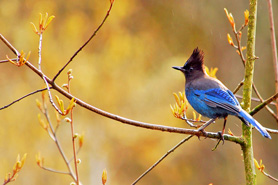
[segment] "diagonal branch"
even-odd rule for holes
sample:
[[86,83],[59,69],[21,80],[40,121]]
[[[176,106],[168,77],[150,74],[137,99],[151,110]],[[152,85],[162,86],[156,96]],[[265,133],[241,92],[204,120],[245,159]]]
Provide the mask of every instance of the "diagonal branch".
[[[276,93],[278,93],[278,70],[277,51],[276,42],[275,31],[274,20],[272,6],[272,2],[271,0],[267,0],[268,4],[269,15],[270,23],[271,41],[273,57],[273,63],[275,75],[275,83]],[[278,98],[276,101],[276,107],[277,113],[278,115]],[[278,116],[277,114],[276,117],[277,122],[278,120]]]
[[95,37],[97,33],[101,28],[106,21],[108,17],[110,14],[110,12],[112,8],[114,1],[111,1],[110,4],[110,6],[108,10],[106,15],[101,23],[91,36],[80,48],[76,51],[66,64],[60,69],[58,73],[54,76],[53,81],[53,83],[56,79],[61,73],[72,61],[83,48]]
[[[173,152],[184,143],[193,137],[193,135],[191,135],[187,137],[181,141],[172,148],[167,152],[155,163],[140,176],[131,184],[134,185],[138,182],[147,174],[152,170],[161,162],[171,153]],[[215,119],[211,119],[208,121],[198,129],[198,131],[202,131],[203,130],[210,124],[215,121]],[[242,143],[237,143],[240,144],[244,144]],[[224,137],[224,139],[226,135],[227,136],[226,134]],[[219,137],[219,134],[218,135]]]
[[[11,103],[0,108],[0,110],[7,108],[15,103],[16,103],[25,98],[29,96],[37,93],[40,92],[47,90],[47,88],[43,88],[45,89],[40,89],[32,92],[24,96],[23,96],[20,98],[12,102]],[[50,88],[52,88],[51,86]]]
[[267,106],[269,104],[274,100],[278,98],[278,93],[276,93],[276,94],[272,96],[260,104],[255,107],[250,113],[250,115],[254,115],[255,114],[263,108]]
[[[45,79],[50,86],[58,92],[67,98],[71,100],[73,97],[76,102],[76,104],[77,104],[91,111],[108,118],[130,125],[144,128],[148,129],[164,131],[168,132],[193,135],[206,137],[213,138],[219,138],[219,134],[217,133],[208,132],[204,132],[196,130],[182,128],[172,127],[147,123],[133,120],[116,115],[105,111],[95,107],[85,102],[69,93],[55,83],[55,82],[45,75],[37,68],[28,61],[26,61],[25,65],[43,79]],[[236,143],[243,144],[244,142],[242,139],[237,137],[228,135],[224,135],[225,140],[231,141]],[[12,49],[14,53],[18,53],[16,49],[7,41],[5,42],[4,42],[8,47]],[[3,37],[5,41],[6,40],[0,33],[0,35],[1,41]]]

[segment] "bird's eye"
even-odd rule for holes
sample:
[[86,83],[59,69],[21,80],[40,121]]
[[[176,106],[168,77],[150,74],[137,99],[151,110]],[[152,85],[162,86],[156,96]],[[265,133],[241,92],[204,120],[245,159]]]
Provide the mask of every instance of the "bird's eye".
[[190,67],[189,70],[189,72],[192,72],[193,71],[193,67]]

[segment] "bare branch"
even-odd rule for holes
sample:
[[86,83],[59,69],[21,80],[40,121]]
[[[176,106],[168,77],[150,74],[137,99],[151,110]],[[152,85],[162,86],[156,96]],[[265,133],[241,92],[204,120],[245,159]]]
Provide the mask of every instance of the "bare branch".
[[112,8],[114,1],[110,1],[110,6],[108,10],[106,15],[101,23],[91,36],[81,47],[77,50],[67,63],[60,69],[58,73],[54,76],[53,81],[53,83],[60,74],[72,61],[83,48],[95,37],[97,33],[101,28],[106,21],[108,17],[110,14],[110,12]]
[[250,113],[250,115],[254,115],[255,114],[260,110],[265,107],[274,100],[278,97],[278,93],[276,93],[276,94],[272,96],[266,100],[264,101],[253,109]]
[[[32,92],[16,100],[11,103],[0,108],[0,110],[7,108],[15,103],[20,101],[21,100],[29,96],[37,93],[40,92],[47,90],[47,88],[43,88],[45,89],[40,89]],[[51,87],[50,87],[51,89],[53,88]]]
[[[268,4],[269,15],[270,23],[271,41],[272,50],[273,56],[273,63],[275,75],[275,83],[276,93],[278,93],[278,74],[277,53],[276,42],[275,31],[274,20],[272,6],[272,2],[271,0],[267,0]],[[276,107],[277,113],[278,115],[278,98],[276,101]],[[278,116],[277,114],[276,117],[277,122],[278,120]]]
[[187,141],[193,137],[193,135],[191,135],[187,137],[181,141],[175,146],[166,153],[154,164],[140,176],[131,184],[134,185],[137,183],[147,174],[159,164],[163,160],[171,153],[173,152],[180,146]]
[[5,37],[1,34],[0,33],[0,38],[10,49],[16,56],[19,56],[20,55],[18,51],[9,43],[7,39],[5,39]]
[[[138,182],[147,174],[153,169],[161,162],[171,153],[173,152],[180,146],[187,141],[193,137],[193,135],[191,135],[187,137],[181,141],[166,153],[154,164],[140,176],[131,184],[134,185]],[[206,132],[203,131],[208,125],[215,121],[215,119],[211,119],[208,121],[197,130],[198,131],[206,133]],[[237,139],[242,140],[242,143],[238,143],[238,144],[242,144],[244,143],[243,140],[241,138],[237,137]],[[217,133],[218,134],[218,138],[221,139],[220,135]],[[227,135],[224,136],[224,137],[225,138]]]

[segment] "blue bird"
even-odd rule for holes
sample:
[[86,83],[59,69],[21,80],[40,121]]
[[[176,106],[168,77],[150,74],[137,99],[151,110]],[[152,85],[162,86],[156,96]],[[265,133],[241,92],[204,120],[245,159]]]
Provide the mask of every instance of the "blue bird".
[[227,116],[230,115],[236,116],[247,125],[249,126],[248,122],[252,124],[264,137],[271,139],[271,137],[264,127],[258,122],[248,113],[242,109],[238,101],[232,92],[223,84],[218,80],[207,75],[204,68],[204,52],[196,48],[190,57],[182,67],[173,67],[173,68],[182,72],[185,76],[186,80],[185,89],[186,97],[191,106],[200,114],[206,117],[214,119],[220,118],[224,118],[224,124],[221,136],[222,138],[224,132]]

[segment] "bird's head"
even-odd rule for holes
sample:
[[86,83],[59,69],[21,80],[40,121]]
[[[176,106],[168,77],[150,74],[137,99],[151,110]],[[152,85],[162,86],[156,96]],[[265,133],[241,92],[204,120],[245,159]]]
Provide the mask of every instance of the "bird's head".
[[198,49],[198,46],[193,52],[189,59],[188,59],[184,65],[185,66],[180,67],[178,66],[174,66],[173,68],[180,71],[184,73],[185,76],[187,81],[190,80],[191,80],[204,75],[205,73],[203,61],[204,57],[204,53],[203,51]]

